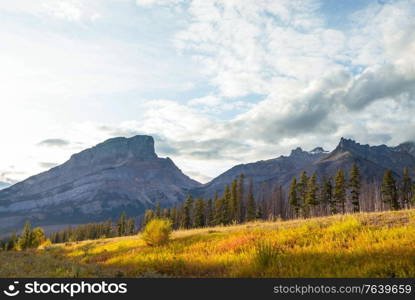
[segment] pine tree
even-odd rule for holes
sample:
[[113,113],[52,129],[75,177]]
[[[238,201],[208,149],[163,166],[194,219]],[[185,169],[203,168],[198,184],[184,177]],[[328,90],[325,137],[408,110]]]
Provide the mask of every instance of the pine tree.
[[254,198],[253,189],[253,183],[251,179],[249,187],[247,203],[246,214],[246,221],[251,221],[255,220],[256,214],[256,203]]
[[239,177],[238,186],[238,198],[239,202],[238,213],[238,220],[239,222],[243,222],[245,213],[244,214],[245,208],[245,202],[244,187],[244,183],[245,177],[243,173],[241,173]]
[[205,204],[203,199],[202,198],[198,198],[195,202],[194,224],[194,227],[198,228],[199,227],[204,227],[205,225]]
[[15,250],[16,248],[18,243],[18,239],[15,231],[13,231],[12,235],[11,235],[9,240],[7,244],[7,250]]
[[388,170],[385,171],[381,188],[381,192],[383,197],[383,202],[388,203],[393,210],[398,210],[400,207],[398,200],[398,193],[395,179],[394,178],[392,171],[388,169]]
[[135,219],[133,218],[129,218],[126,223],[126,235],[134,235],[136,230],[135,225]]
[[222,219],[224,225],[225,225],[229,224],[232,220],[231,209],[231,200],[232,202],[231,195],[231,191],[229,185],[226,185],[223,198],[223,202]]
[[402,194],[402,203],[404,207],[409,208],[412,197],[412,192],[413,184],[412,179],[409,174],[409,169],[404,167],[402,181],[402,186],[401,190]]
[[206,225],[209,226],[214,226],[214,212],[213,203],[212,199],[208,199],[207,203],[206,204]]
[[34,247],[35,248],[42,244],[46,239],[46,237],[44,231],[41,227],[35,227],[31,233],[31,242],[30,247]]
[[125,212],[122,212],[119,218],[117,225],[117,230],[118,236],[124,236],[126,233],[126,222],[127,216]]
[[260,220],[264,218],[264,201],[260,201],[262,202],[258,203],[257,207],[256,214],[255,218],[258,220]]
[[359,212],[360,210],[360,197],[361,181],[360,172],[358,166],[354,163],[351,170],[350,175],[350,182],[351,192],[350,190],[351,196],[351,202],[353,206],[353,211],[355,212]]
[[222,215],[223,203],[222,198],[220,198],[219,199],[218,194],[216,191],[213,203],[214,215],[214,225],[219,225],[223,224]]
[[299,213],[301,208],[301,203],[300,205],[299,198],[297,192],[297,187],[298,187],[296,178],[294,177],[291,183],[289,190],[289,202],[294,211],[295,215],[295,217],[299,217]]
[[314,208],[314,207],[318,205],[317,192],[318,192],[317,177],[315,173],[309,178],[307,185],[306,193],[306,197],[304,203],[304,217],[309,217],[310,215],[310,210]]
[[332,180],[331,178],[327,179],[327,177],[323,177],[323,182],[322,180],[321,188],[320,201],[326,213],[328,213],[327,212],[329,208],[330,213],[334,214],[337,213],[337,209],[336,204],[333,198],[333,189]]
[[238,214],[239,208],[238,189],[238,180],[236,179],[232,181],[231,191],[230,202],[230,221],[233,222],[234,222],[238,221],[239,217]]
[[301,206],[305,203],[306,199],[307,191],[308,177],[306,171],[303,171],[300,176],[297,186],[297,191]]
[[335,178],[334,199],[336,203],[336,205],[339,205],[342,213],[345,213],[346,209],[345,210],[346,196],[346,186],[344,173],[343,169],[339,169],[336,174]]
[[178,207],[174,206],[171,211],[170,217],[172,224],[173,228],[176,229],[178,228],[178,219],[177,208]]
[[32,235],[31,224],[28,220],[25,224],[18,242],[19,246],[22,250],[24,250],[31,247],[32,243]]
[[184,203],[183,208],[183,214],[182,227],[186,229],[187,229],[191,228],[193,224],[192,220],[193,202],[193,198],[190,194]]

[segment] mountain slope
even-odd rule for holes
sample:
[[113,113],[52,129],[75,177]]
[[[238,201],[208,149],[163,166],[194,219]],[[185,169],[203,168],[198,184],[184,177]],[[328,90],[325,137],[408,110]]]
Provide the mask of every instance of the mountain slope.
[[20,227],[25,220],[29,219],[36,225],[47,225],[84,223],[116,216],[122,211],[126,210],[131,217],[142,214],[147,207],[153,207],[157,200],[166,205],[172,205],[182,200],[188,194],[188,190],[201,185],[182,173],[169,158],[159,158],[154,151],[154,139],[149,136],[136,136],[131,138],[113,138],[72,156],[67,162],[48,171],[31,177],[6,189],[0,191],[0,226],[2,230]]
[[0,190],[4,189],[10,186],[11,184],[5,182],[1,182],[0,180]]
[[309,174],[316,172],[320,179],[324,176],[333,177],[339,168],[343,168],[347,173],[351,168],[352,164],[356,163],[360,168],[363,181],[368,182],[381,182],[385,169],[390,169],[394,172],[396,176],[400,176],[404,167],[415,168],[415,145],[411,142],[404,143],[396,147],[389,147],[385,145],[376,146],[362,145],[352,140],[348,139],[342,138],[336,148],[329,153],[318,147],[311,151],[304,151],[300,148],[293,150],[289,156],[283,156],[273,159],[235,166],[201,187],[192,190],[193,195],[208,198],[213,197],[217,192],[220,196],[226,185],[243,173],[246,178],[246,184],[252,180],[256,192],[257,198],[265,197],[277,187],[282,186],[287,188],[294,176],[298,178],[301,172],[305,171]]

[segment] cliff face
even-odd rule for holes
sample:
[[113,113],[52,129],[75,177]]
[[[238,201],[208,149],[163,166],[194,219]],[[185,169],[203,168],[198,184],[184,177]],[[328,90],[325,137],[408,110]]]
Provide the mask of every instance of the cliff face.
[[131,138],[117,138],[111,139],[74,155],[65,163],[46,172],[31,177],[6,189],[0,191],[0,226],[3,230],[20,227],[25,220],[31,220],[34,225],[50,226],[54,225],[83,223],[101,220],[110,217],[115,217],[122,211],[127,211],[130,216],[141,215],[146,208],[152,208],[158,200],[162,205],[172,205],[182,200],[188,194],[188,190],[201,185],[183,174],[169,158],[159,158],[154,150],[154,139],[149,136],[136,136]]

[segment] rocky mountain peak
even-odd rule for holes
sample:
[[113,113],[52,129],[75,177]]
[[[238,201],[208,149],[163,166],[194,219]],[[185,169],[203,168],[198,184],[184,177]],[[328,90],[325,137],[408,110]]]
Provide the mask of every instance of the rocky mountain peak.
[[122,159],[149,160],[155,159],[159,156],[155,153],[154,141],[153,137],[145,135],[138,135],[130,138],[120,137],[109,139],[93,147],[76,154],[71,157],[71,161],[85,161],[97,163],[101,161],[107,163]]
[[296,156],[300,156],[308,153],[301,148],[302,147],[297,147],[297,148],[292,150],[290,155],[291,157]]
[[156,202],[160,202],[163,207],[179,203],[188,195],[190,189],[201,185],[187,176],[168,158],[159,158],[155,152],[154,139],[150,136],[139,135],[129,138],[120,137],[109,139],[93,147],[74,155],[65,163],[40,174],[31,177],[10,187],[0,191],[0,229],[19,229],[27,219],[37,226],[53,226],[61,224],[78,224],[114,218],[124,210],[131,216],[141,216],[147,208],[153,208]]
[[318,154],[327,153],[329,152],[325,150],[321,147],[318,147],[314,148],[314,149],[310,151],[310,153],[314,154]]
[[361,146],[360,143],[358,143],[355,141],[351,139],[346,139],[348,138],[341,137],[340,141],[337,147],[339,149],[346,150],[352,148],[352,149]]

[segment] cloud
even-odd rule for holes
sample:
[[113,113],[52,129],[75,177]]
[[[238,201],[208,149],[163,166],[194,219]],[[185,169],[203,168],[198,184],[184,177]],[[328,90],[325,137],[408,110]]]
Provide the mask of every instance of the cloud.
[[[5,128],[19,112],[46,122],[32,122],[38,134],[32,144],[49,136],[64,136],[73,143],[64,147],[43,148],[34,157],[27,157],[25,163],[33,161],[37,169],[40,162],[51,161],[61,162],[74,151],[91,146],[109,137],[151,134],[156,138],[156,151],[162,156],[170,156],[187,173],[212,177],[234,164],[276,157],[298,146],[309,149],[319,146],[332,150],[341,136],[353,137],[363,143],[387,143],[393,145],[413,137],[415,105],[415,35],[415,7],[412,0],[390,1],[386,3],[374,2],[342,19],[342,25],[327,21],[328,17],[319,0],[249,0],[245,1],[227,0],[136,0],[138,14],[127,15],[128,5],[110,6],[115,9],[101,10],[97,2],[65,1],[71,7],[61,8],[57,2],[44,1],[55,9],[33,8],[38,16],[73,22],[87,21],[94,11],[104,18],[88,27],[88,32],[105,28],[98,37],[83,39],[85,30],[72,32],[80,35],[80,39],[19,28],[23,38],[3,31],[3,39],[9,41],[0,60],[8,75],[2,77],[4,100],[13,97],[14,102],[1,104],[15,113],[0,120]],[[60,123],[61,115],[66,125],[44,133],[44,129]],[[118,9],[127,22],[111,19]],[[25,134],[26,127],[13,130],[13,137]],[[28,9],[12,2],[9,11]],[[50,99],[59,104],[54,107],[41,99]],[[106,31],[109,23],[114,24],[110,33]],[[0,10],[4,11],[7,4],[1,3]],[[127,37],[124,33],[127,28],[132,30]],[[52,152],[61,153],[51,158]]]
[[39,163],[40,167],[47,169],[49,169],[55,167],[59,165],[58,163],[48,162],[41,162]]
[[97,7],[97,1],[89,1],[89,5],[85,5],[85,2],[77,0],[44,0],[39,2],[28,0],[15,0],[13,1],[2,1],[0,4],[0,11],[28,14],[40,17],[46,16],[71,22],[78,22],[84,20],[93,21],[100,18],[100,14],[96,11]]
[[376,100],[387,98],[399,99],[400,95],[408,93],[412,99],[415,95],[415,69],[410,72],[405,72],[405,70],[401,70],[398,66],[389,64],[374,68],[370,68],[354,79],[345,96],[344,103],[347,107],[353,110],[360,110]]
[[57,138],[53,138],[51,139],[47,139],[42,141],[38,143],[39,146],[54,147],[62,147],[66,146],[70,144],[70,142],[66,140]]

